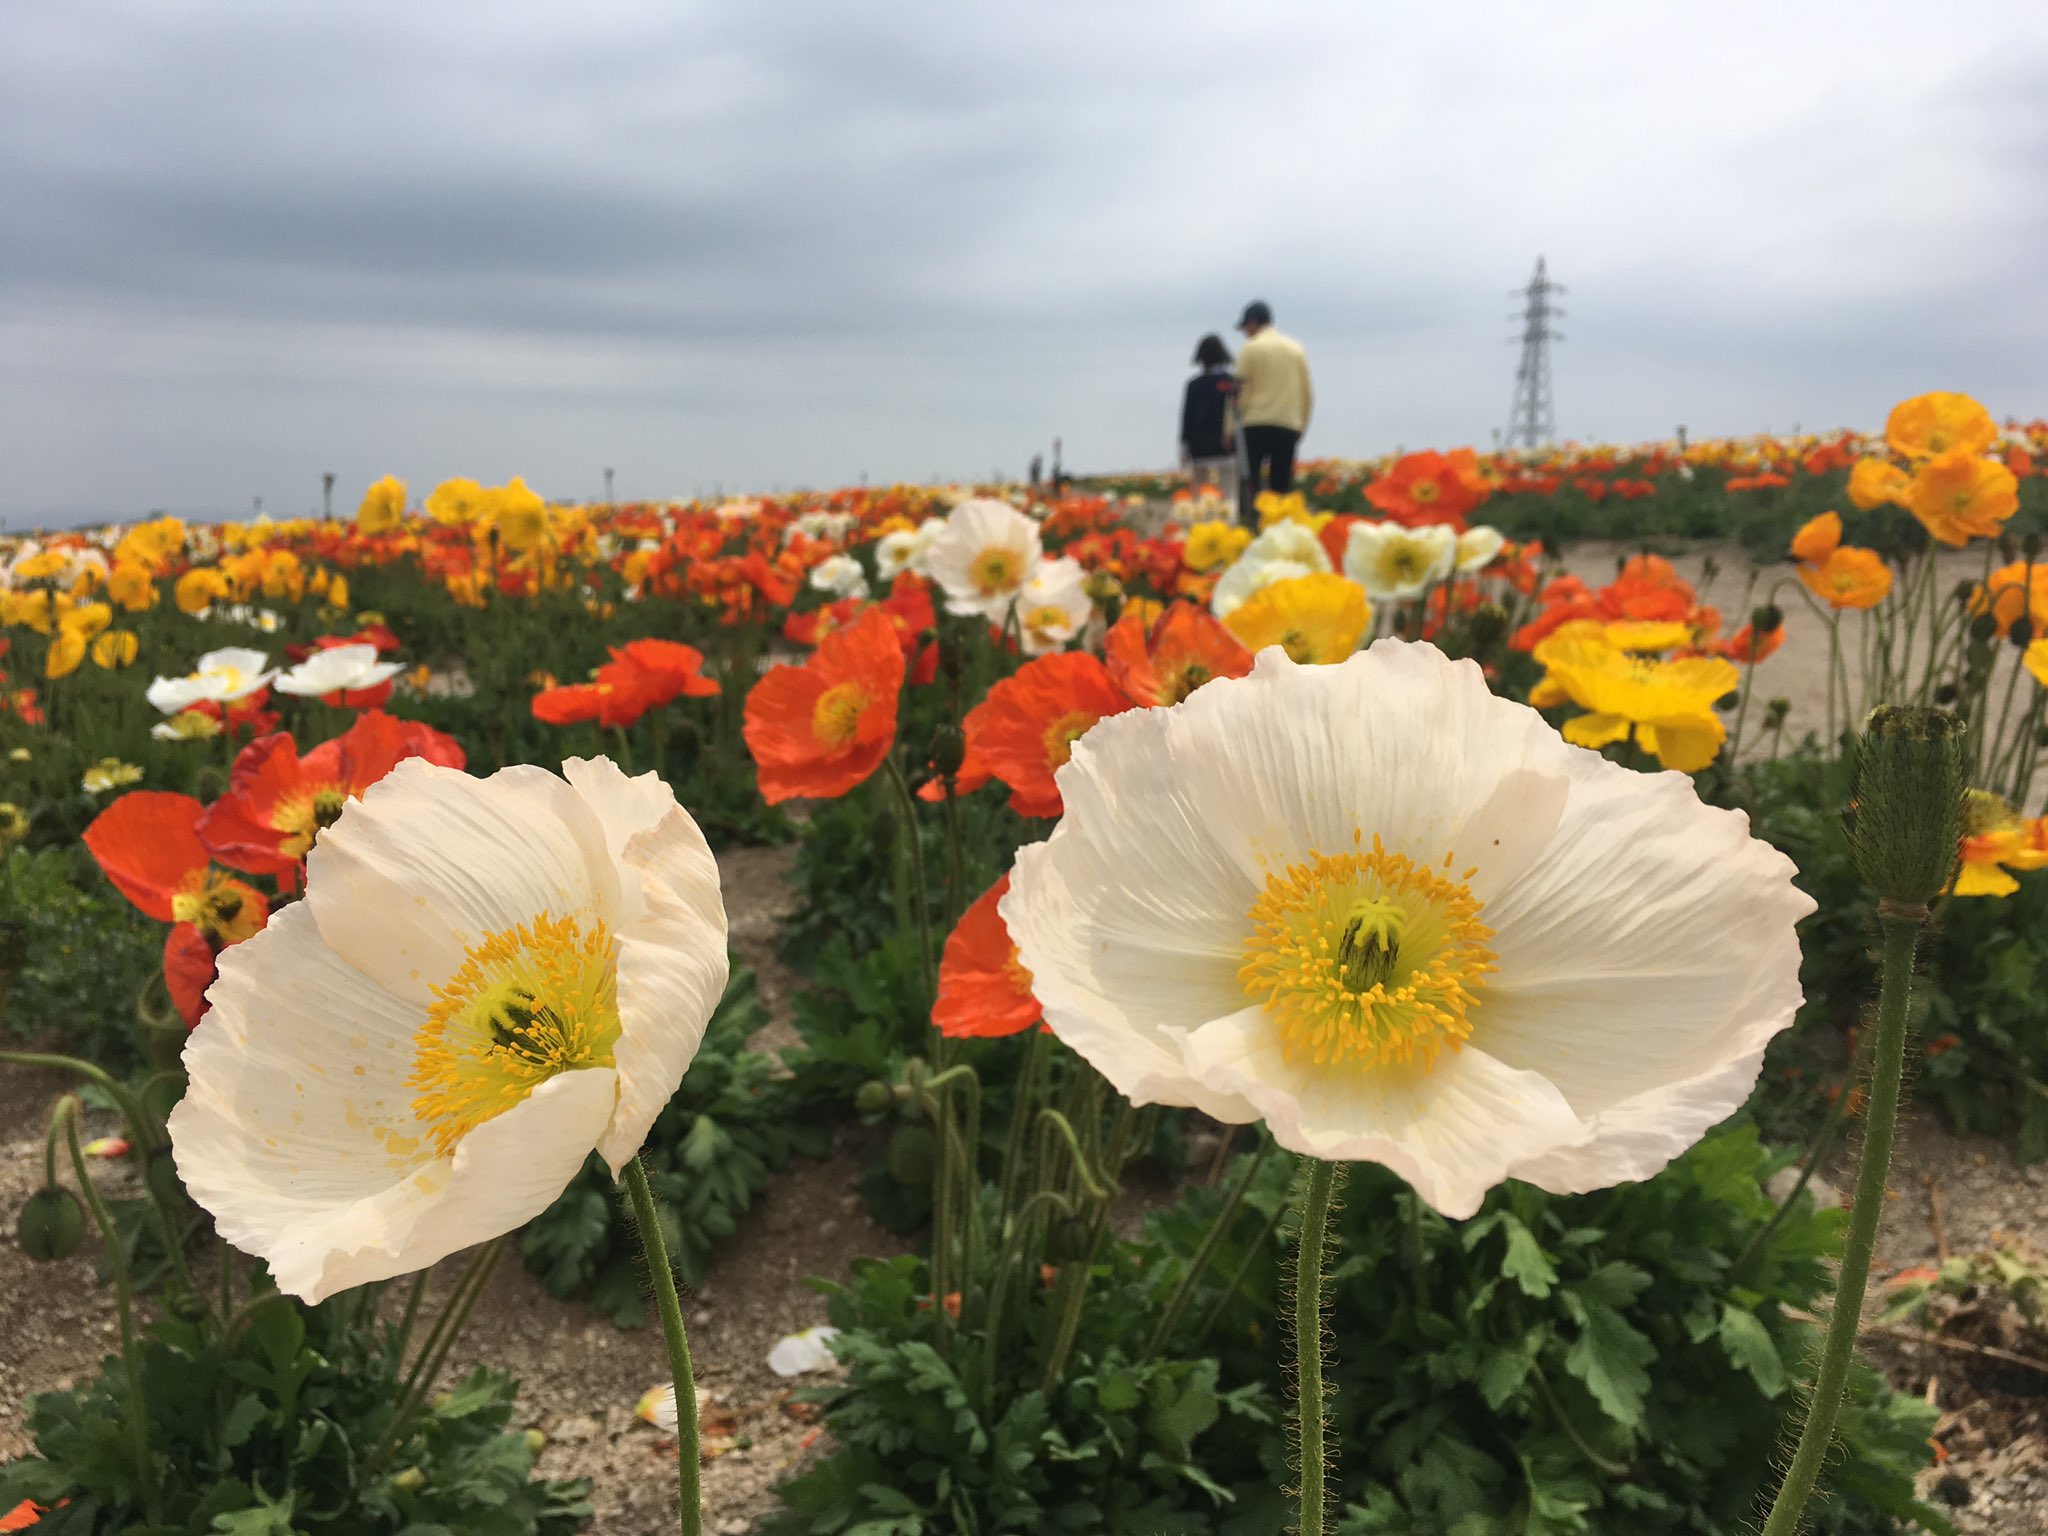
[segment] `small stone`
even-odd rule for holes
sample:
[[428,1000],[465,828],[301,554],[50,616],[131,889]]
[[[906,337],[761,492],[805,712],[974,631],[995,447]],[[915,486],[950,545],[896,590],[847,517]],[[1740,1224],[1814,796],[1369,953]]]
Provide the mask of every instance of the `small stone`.
[[[1824,1178],[1817,1175],[1808,1181],[1806,1189],[1818,1211],[1840,1207],[1844,1202],[1841,1192]],[[1775,1201],[1781,1203],[1789,1197],[1798,1180],[1798,1168],[1786,1167],[1771,1176],[1765,1186],[1767,1194]]]

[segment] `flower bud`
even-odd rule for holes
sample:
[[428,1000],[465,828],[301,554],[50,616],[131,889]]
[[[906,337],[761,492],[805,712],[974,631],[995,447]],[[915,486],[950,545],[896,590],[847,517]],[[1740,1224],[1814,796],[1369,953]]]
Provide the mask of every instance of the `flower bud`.
[[1751,616],[1751,624],[1753,632],[1760,636],[1778,630],[1784,623],[1783,611],[1774,604],[1765,604],[1754,609]]
[[425,1471],[416,1465],[402,1469],[392,1476],[391,1481],[394,1488],[407,1492],[417,1491],[425,1485],[426,1477]]
[[84,1214],[78,1197],[70,1190],[50,1184],[34,1192],[24,1204],[17,1221],[17,1238],[24,1253],[35,1262],[50,1262],[68,1258],[77,1252],[83,1240]]
[[1988,612],[1976,615],[1972,620],[1969,627],[1969,633],[1972,639],[1982,642],[1989,641],[1997,632],[1996,618]]
[[1771,730],[1776,730],[1782,728],[1790,711],[1792,701],[1783,697],[1774,697],[1767,702],[1765,728]]
[[2021,553],[2028,564],[2037,563],[2043,548],[2043,538],[2038,532],[2030,532],[2021,539]]
[[1506,609],[1498,603],[1487,603],[1473,610],[1468,619],[1470,641],[1475,651],[1488,651],[1506,636],[1508,628],[1508,615]]
[[1950,711],[1908,706],[1881,706],[1868,716],[1857,750],[1852,793],[1845,820],[1852,857],[1860,875],[1885,904],[1920,909],[1948,886],[1956,871],[1963,832],[1963,723]]
[[931,747],[931,761],[934,772],[942,778],[957,775],[964,761],[965,744],[963,731],[959,725],[950,722],[941,725],[934,731]]
[[855,1096],[855,1107],[862,1115],[878,1115],[889,1109],[895,1102],[895,1094],[891,1084],[878,1080],[870,1080],[861,1085]]
[[2030,617],[2023,616],[2014,620],[2008,631],[2008,638],[2015,647],[2024,650],[2032,643],[2035,635],[2035,628]]
[[921,1125],[907,1125],[899,1128],[891,1138],[887,1156],[887,1165],[892,1176],[900,1183],[907,1186],[921,1185],[930,1181],[936,1164],[937,1148],[936,1136],[929,1127]]

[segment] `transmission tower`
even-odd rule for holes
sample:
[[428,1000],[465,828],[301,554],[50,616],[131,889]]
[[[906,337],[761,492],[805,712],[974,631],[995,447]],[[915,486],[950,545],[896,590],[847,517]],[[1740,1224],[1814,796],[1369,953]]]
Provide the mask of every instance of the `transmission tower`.
[[1565,312],[1553,303],[1553,296],[1565,292],[1564,286],[1547,279],[1545,260],[1539,256],[1530,282],[1525,289],[1510,291],[1525,299],[1520,358],[1516,373],[1515,391],[1504,436],[1507,445],[1533,449],[1555,437],[1549,346],[1564,337],[1551,326]]

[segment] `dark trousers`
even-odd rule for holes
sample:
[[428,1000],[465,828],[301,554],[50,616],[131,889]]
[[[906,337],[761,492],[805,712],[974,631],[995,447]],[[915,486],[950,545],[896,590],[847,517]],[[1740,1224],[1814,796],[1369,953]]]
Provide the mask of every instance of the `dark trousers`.
[[1242,430],[1247,460],[1247,471],[1242,490],[1242,517],[1247,524],[1256,527],[1257,519],[1254,505],[1258,494],[1267,490],[1284,495],[1292,490],[1295,452],[1300,434],[1292,429],[1270,425],[1247,425]]

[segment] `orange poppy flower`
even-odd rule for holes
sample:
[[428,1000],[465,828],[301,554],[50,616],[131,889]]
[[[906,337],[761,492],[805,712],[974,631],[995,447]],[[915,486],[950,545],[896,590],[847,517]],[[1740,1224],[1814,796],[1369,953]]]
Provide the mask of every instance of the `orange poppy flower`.
[[83,834],[87,846],[117,889],[149,917],[174,924],[166,938],[162,969],[173,1000],[188,1026],[195,1028],[205,1008],[204,992],[212,982],[217,952],[263,928],[269,914],[266,900],[256,889],[214,868],[212,858],[196,829],[204,808],[189,795],[140,790],[123,796],[99,815]]
[[40,1523],[45,1508],[31,1500],[23,1500],[4,1515],[0,1515],[0,1532],[15,1532],[30,1529]]
[[1867,512],[1885,504],[1903,504],[1911,483],[1909,474],[1886,458],[1865,458],[1856,462],[1851,471],[1847,493],[1853,505]]
[[2023,616],[2028,618],[2037,636],[2048,635],[2048,563],[2013,562],[1992,572],[1984,585],[1973,595],[1970,606],[1972,614],[1991,612],[1994,616],[1998,634],[2003,637],[2009,634],[2012,624]]
[[197,829],[202,842],[219,861],[242,871],[276,875],[290,887],[319,832],[337,820],[348,803],[410,756],[441,766],[463,769],[467,757],[456,739],[419,722],[403,721],[377,710],[361,714],[349,730],[301,756],[290,733],[270,734],[245,747],[235,759],[228,791],[201,815]]
[[1795,560],[1804,563],[1823,564],[1840,544],[1843,529],[1840,515],[1829,510],[1806,522],[1794,535],[1790,544],[1790,552]]
[[1886,439],[1894,451],[1915,459],[1932,458],[1953,452],[1975,455],[1984,453],[1997,438],[1997,426],[1984,406],[1963,393],[1931,392],[1900,403],[1892,410],[1886,425]]
[[744,737],[757,765],[761,793],[771,805],[796,797],[836,798],[869,778],[895,743],[898,698],[905,676],[905,660],[893,621],[877,608],[870,608],[852,623],[827,635],[804,666],[774,666],[754,687],[745,702]]
[[1105,637],[1104,651],[1109,674],[1134,703],[1145,706],[1173,706],[1211,678],[1245,676],[1253,665],[1250,651],[1210,612],[1180,601],[1170,606],[1148,627],[1142,613],[1130,608]]
[[2003,524],[2018,509],[2017,480],[2005,465],[1965,449],[1957,449],[1934,457],[1919,467],[1908,489],[1906,505],[1934,538],[1950,546],[1962,546],[1974,537],[1995,538],[2002,532]]
[[938,977],[938,992],[932,1015],[934,1024],[946,1037],[1001,1037],[1024,1031],[1042,1020],[1042,1009],[1031,989],[1031,976],[1019,961],[1017,949],[997,908],[1010,883],[1007,873],[967,909],[946,942]]
[[1843,546],[1834,550],[1823,563],[1800,565],[1798,574],[1807,587],[1834,608],[1868,609],[1880,602],[1892,588],[1892,570],[1874,550]]
[[1463,532],[1466,515],[1485,500],[1490,491],[1471,449],[1458,449],[1449,454],[1426,451],[1404,455],[1364,490],[1365,499],[1387,519],[1409,526],[1444,524]]
[[641,639],[611,650],[611,661],[598,670],[594,682],[546,688],[531,703],[533,716],[549,724],[568,724],[595,719],[602,727],[628,727],[638,722],[650,709],[665,705],[679,696],[706,697],[721,691],[718,682],[702,674],[703,655],[693,647],[662,639]]
[[1781,647],[1784,637],[1784,630],[1781,624],[1758,633],[1753,624],[1746,624],[1732,636],[1715,644],[1711,649],[1714,653],[1742,664],[1754,666],[1774,654]]
[[1010,807],[1025,816],[1056,817],[1064,808],[1054,775],[1069,759],[1074,743],[1098,720],[1134,707],[1101,660],[1086,652],[1053,653],[1031,661],[1012,676],[998,682],[964,720],[968,769],[1001,780],[1011,788]]

